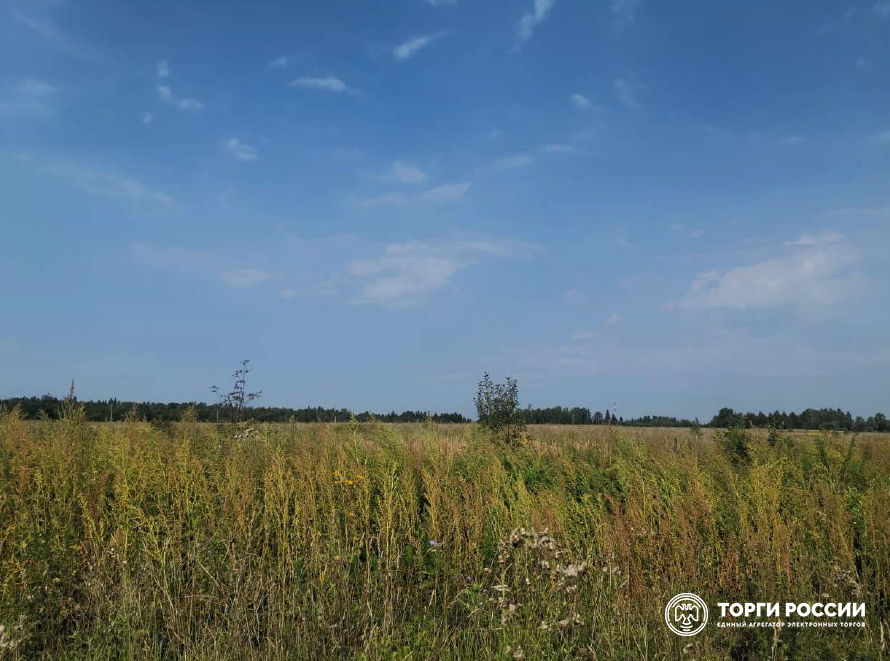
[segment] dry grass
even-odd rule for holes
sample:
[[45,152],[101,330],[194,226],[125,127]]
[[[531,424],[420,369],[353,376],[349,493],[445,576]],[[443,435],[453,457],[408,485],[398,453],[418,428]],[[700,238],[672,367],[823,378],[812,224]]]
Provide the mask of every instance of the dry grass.
[[[735,463],[709,430],[699,439],[686,430],[535,427],[528,445],[513,450],[491,444],[475,426],[397,425],[275,425],[235,431],[187,420],[163,428],[136,421],[89,426],[72,406],[60,422],[25,423],[13,411],[0,419],[0,656],[24,659],[340,659],[566,659],[885,658],[890,589],[890,448],[887,437],[796,434],[770,445],[764,432],[752,434],[749,463]],[[708,601],[866,601],[868,629],[824,631],[719,630],[711,626],[691,640],[669,633],[661,616],[667,599],[681,591],[696,592]]]

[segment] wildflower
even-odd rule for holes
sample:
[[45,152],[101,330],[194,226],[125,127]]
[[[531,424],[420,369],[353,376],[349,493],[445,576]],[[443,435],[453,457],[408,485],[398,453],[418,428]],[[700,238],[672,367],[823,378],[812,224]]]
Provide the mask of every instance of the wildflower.
[[583,621],[578,614],[574,614],[573,616],[567,617],[563,619],[558,622],[559,626],[564,628],[571,625],[583,625]]
[[575,564],[573,563],[564,568],[558,566],[557,571],[567,577],[576,577],[585,572],[587,568],[587,564],[586,561],[579,564]]

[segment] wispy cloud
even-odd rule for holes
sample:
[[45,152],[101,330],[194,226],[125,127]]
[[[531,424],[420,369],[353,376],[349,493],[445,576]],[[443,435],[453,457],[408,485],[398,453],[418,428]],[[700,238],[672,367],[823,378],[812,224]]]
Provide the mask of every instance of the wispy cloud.
[[218,275],[229,286],[236,288],[249,288],[257,286],[274,277],[272,274],[261,270],[250,268],[237,268],[224,271]]
[[541,147],[541,152],[547,154],[567,154],[574,153],[578,150],[575,146],[563,143],[549,143]]
[[93,195],[115,198],[127,198],[135,200],[148,200],[167,205],[174,203],[172,196],[153,190],[139,181],[116,172],[110,171],[81,163],[62,160],[48,160],[44,161],[24,156],[25,161],[30,162],[39,170],[59,178],[71,181],[81,189]]
[[682,298],[667,304],[668,309],[695,310],[725,309],[738,311],[795,308],[808,314],[823,314],[844,303],[862,286],[862,280],[854,269],[858,262],[858,255],[846,245],[813,237],[801,237],[800,241],[790,242],[797,249],[786,255],[747,266],[737,267],[723,273],[716,270],[699,275]]
[[360,207],[371,208],[382,206],[394,206],[398,207],[407,205],[413,202],[444,203],[457,201],[467,193],[472,184],[469,180],[452,184],[446,184],[427,189],[415,195],[411,195],[401,192],[392,192],[363,199],[359,203]]
[[410,162],[400,161],[396,160],[392,165],[389,171],[376,177],[381,181],[400,184],[416,184],[425,182],[428,176],[419,168]]
[[530,39],[534,32],[537,26],[544,22],[556,1],[554,0],[535,0],[531,10],[524,13],[520,19],[517,30],[517,34],[520,45]]
[[251,162],[256,160],[258,156],[256,149],[234,137],[223,139],[222,143],[225,149],[237,159],[246,162]]
[[38,79],[26,78],[10,88],[0,96],[0,115],[50,115],[52,110],[49,99],[58,91],[56,87]]
[[388,244],[379,258],[355,260],[349,265],[349,274],[358,281],[359,289],[359,300],[391,308],[406,308],[420,302],[426,294],[449,285],[456,274],[487,255],[504,257],[528,255],[532,245],[514,241],[493,242],[489,241],[442,241],[424,242],[413,241],[405,243]]
[[820,235],[802,234],[796,240],[790,241],[786,241],[784,245],[795,246],[817,246],[828,245],[840,242],[844,238],[841,233],[834,231],[829,231]]
[[621,316],[618,312],[613,312],[605,318],[604,323],[608,325],[618,325],[621,321]]
[[11,8],[10,12],[14,18],[57,48],[69,54],[87,59],[95,59],[99,56],[94,49],[73,38],[63,30],[53,21],[47,18],[30,14],[26,14]]
[[586,97],[578,93],[573,93],[569,98],[570,102],[577,108],[584,111],[592,109],[593,105],[591,101]]
[[521,153],[497,160],[491,165],[496,169],[515,169],[528,166],[534,163],[535,159],[533,155],[528,153]]
[[629,82],[623,78],[617,78],[614,83],[614,90],[619,101],[626,107],[635,109],[640,106],[638,99],[638,87]]
[[405,60],[409,58],[419,51],[445,35],[445,31],[440,31],[432,34],[418,36],[410,39],[399,45],[393,49],[393,55],[396,60]]
[[890,2],[877,2],[873,8],[878,17],[882,19],[890,19]]
[[598,336],[598,334],[594,332],[585,330],[581,330],[572,334],[571,340],[577,342],[590,341],[596,339]]
[[432,202],[447,202],[456,200],[464,196],[468,191],[472,184],[468,181],[458,183],[443,185],[428,189],[424,191],[418,196],[421,201]]
[[425,3],[431,6],[435,7],[439,7],[456,4],[456,0],[424,0]]
[[168,77],[170,73],[168,64],[167,60],[163,59],[157,63],[156,68],[157,77],[162,78]]
[[200,273],[211,268],[217,259],[210,251],[175,246],[161,247],[141,242],[132,242],[127,246],[137,262],[164,271],[178,273]]
[[166,103],[180,110],[185,111],[199,112],[204,108],[203,103],[193,98],[175,96],[170,87],[165,85],[159,85],[157,88],[159,98]]
[[281,56],[277,58],[272,60],[268,63],[268,67],[274,69],[282,69],[287,67],[289,63],[289,58],[286,56]]
[[400,192],[391,192],[362,199],[358,204],[364,208],[372,208],[380,206],[404,206],[408,204],[409,200],[409,196]]
[[621,29],[628,26],[634,22],[637,6],[643,0],[613,0],[612,5],[612,10],[616,28]]
[[872,136],[872,142],[879,144],[890,144],[890,130],[886,130],[876,134]]
[[338,77],[329,76],[327,77],[301,77],[293,80],[287,85],[294,87],[319,90],[340,93],[355,91]]

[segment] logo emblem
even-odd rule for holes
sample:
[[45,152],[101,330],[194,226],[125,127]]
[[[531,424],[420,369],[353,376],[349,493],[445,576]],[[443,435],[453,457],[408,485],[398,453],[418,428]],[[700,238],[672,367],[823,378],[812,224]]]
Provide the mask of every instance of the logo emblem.
[[696,595],[691,593],[681,593],[672,598],[668,603],[665,609],[665,620],[669,628],[679,636],[692,636],[700,632],[706,625],[708,618],[708,608],[704,601]]

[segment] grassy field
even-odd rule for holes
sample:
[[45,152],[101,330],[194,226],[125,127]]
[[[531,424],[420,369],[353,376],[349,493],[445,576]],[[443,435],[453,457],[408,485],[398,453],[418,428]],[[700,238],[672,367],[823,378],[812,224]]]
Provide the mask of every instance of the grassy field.
[[[884,659],[890,654],[890,444],[883,435],[795,434],[770,438],[755,430],[743,438],[678,430],[595,427],[534,427],[526,444],[512,449],[493,443],[476,425],[279,425],[234,429],[189,421],[158,427],[137,420],[90,426],[70,406],[60,422],[25,422],[12,412],[0,416],[0,657],[16,659],[630,659]],[[711,625],[691,639],[669,632],[662,616],[669,597],[688,590],[708,601],[864,601],[868,626],[855,630],[719,629]]]

